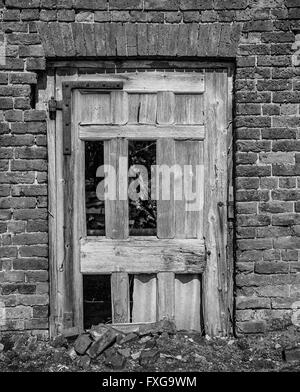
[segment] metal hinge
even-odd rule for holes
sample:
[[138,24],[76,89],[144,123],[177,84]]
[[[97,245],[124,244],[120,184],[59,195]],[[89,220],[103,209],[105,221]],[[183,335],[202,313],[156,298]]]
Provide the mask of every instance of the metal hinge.
[[51,120],[55,120],[56,116],[56,111],[58,110],[62,110],[62,101],[58,101],[52,96],[48,103],[49,116]]

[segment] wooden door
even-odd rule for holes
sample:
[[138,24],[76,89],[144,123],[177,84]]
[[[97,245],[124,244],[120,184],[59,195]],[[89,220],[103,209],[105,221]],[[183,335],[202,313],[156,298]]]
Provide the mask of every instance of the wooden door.
[[[215,72],[206,75],[200,72],[187,73],[175,72],[138,72],[112,75],[103,75],[95,80],[82,79],[64,84],[64,147],[65,255],[67,276],[65,285],[64,328],[75,327],[83,328],[83,293],[82,280],[84,275],[106,275],[110,280],[112,316],[112,323],[121,325],[152,322],[166,318],[174,320],[178,329],[191,329],[200,331],[205,327],[208,332],[224,333],[228,317],[226,296],[220,296],[220,285],[227,285],[227,145],[228,131],[226,127],[227,115],[227,75],[223,72]],[[151,194],[156,200],[156,222],[154,235],[143,235],[143,231],[134,236],[130,231],[130,211],[128,197],[129,144],[137,142],[150,142],[156,146],[155,166],[151,174]],[[91,143],[96,152],[101,143],[104,167],[95,169],[95,176],[104,177],[103,184],[112,191],[115,197],[106,196],[104,203],[104,232],[89,230],[86,191],[87,143]],[[169,190],[168,198],[164,193],[164,187]],[[71,109],[66,103],[70,99]],[[166,177],[169,184],[164,183]]]

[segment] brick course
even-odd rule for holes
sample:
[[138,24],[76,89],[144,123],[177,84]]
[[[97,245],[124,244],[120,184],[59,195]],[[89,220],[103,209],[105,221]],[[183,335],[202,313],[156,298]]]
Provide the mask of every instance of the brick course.
[[299,237],[300,227],[300,145],[299,137],[300,66],[300,5],[299,0],[275,0],[271,2],[248,0],[133,0],[6,0],[0,3],[2,29],[6,38],[6,64],[0,64],[0,262],[0,299],[7,307],[8,324],[0,326],[0,330],[21,329],[48,329],[48,297],[47,174],[46,113],[32,107],[31,93],[37,83],[37,75],[46,70],[46,58],[86,56],[168,56],[180,59],[186,56],[225,58],[236,63],[235,93],[235,151],[236,247],[236,330],[241,333],[257,333],[291,324],[292,303],[300,297]]

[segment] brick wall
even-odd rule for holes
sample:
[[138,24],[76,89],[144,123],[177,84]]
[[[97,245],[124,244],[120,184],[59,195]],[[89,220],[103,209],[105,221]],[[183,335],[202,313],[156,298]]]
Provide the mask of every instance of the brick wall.
[[[0,255],[0,330],[48,330],[48,314],[47,157],[45,112],[33,109],[33,97],[38,73],[46,72],[45,48],[37,29],[37,22],[59,22],[62,27],[77,21],[81,26],[101,25],[134,26],[134,23],[158,26],[200,26],[211,38],[223,26],[240,26],[242,30],[237,52],[233,59],[236,63],[235,92],[235,157],[237,230],[236,269],[236,331],[248,333],[282,328],[290,324],[293,304],[300,296],[300,263],[299,258],[300,236],[300,142],[299,138],[300,62],[300,0],[59,0],[0,0],[0,12],[1,22],[0,47],[6,44],[6,59],[0,58]],[[127,38],[126,56],[138,56],[137,51],[131,51]],[[2,306],[6,306],[6,322],[1,318]],[[113,52],[106,43],[107,54],[116,55],[118,46]],[[175,56],[189,56],[190,53],[175,52]],[[217,53],[219,58],[229,56],[222,51]],[[204,56],[200,49],[192,55]],[[150,54],[164,55],[163,51]]]

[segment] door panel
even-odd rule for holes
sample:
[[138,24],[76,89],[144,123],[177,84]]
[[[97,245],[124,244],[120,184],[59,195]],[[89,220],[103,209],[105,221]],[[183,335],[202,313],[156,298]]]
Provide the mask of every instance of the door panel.
[[[178,329],[192,329],[200,331],[202,327],[201,310],[202,277],[206,267],[206,239],[209,232],[211,245],[214,233],[204,217],[208,202],[205,185],[209,184],[211,193],[220,179],[226,182],[226,165],[213,178],[212,162],[216,161],[207,143],[207,129],[214,135],[223,130],[214,128],[214,113],[218,115],[222,127],[225,121],[219,105],[223,91],[219,83],[218,95],[211,92],[213,110],[208,110],[203,74],[149,72],[117,75],[123,82],[123,90],[102,90],[82,87],[73,89],[72,120],[72,153],[66,166],[66,202],[70,207],[67,221],[72,227],[73,232],[68,259],[73,266],[74,325],[82,326],[82,274],[109,274],[111,282],[112,323],[144,323],[169,318],[174,320]],[[128,185],[128,144],[129,140],[150,140],[156,143],[156,166],[152,174],[151,190],[157,198],[157,236],[129,236],[129,210],[127,197]],[[95,143],[103,142],[104,168],[95,168],[95,176],[101,177],[104,185],[114,197],[105,199],[105,237],[103,231],[87,231],[85,204],[84,145],[87,141]],[[216,144],[222,155],[226,156],[226,144]],[[227,194],[223,193],[217,195],[226,206]],[[226,246],[226,235],[222,232],[221,247]],[[205,278],[205,287],[209,287],[209,279]],[[225,205],[223,218],[228,214]],[[88,213],[96,213],[93,207]],[[116,77],[107,75],[107,79]]]

